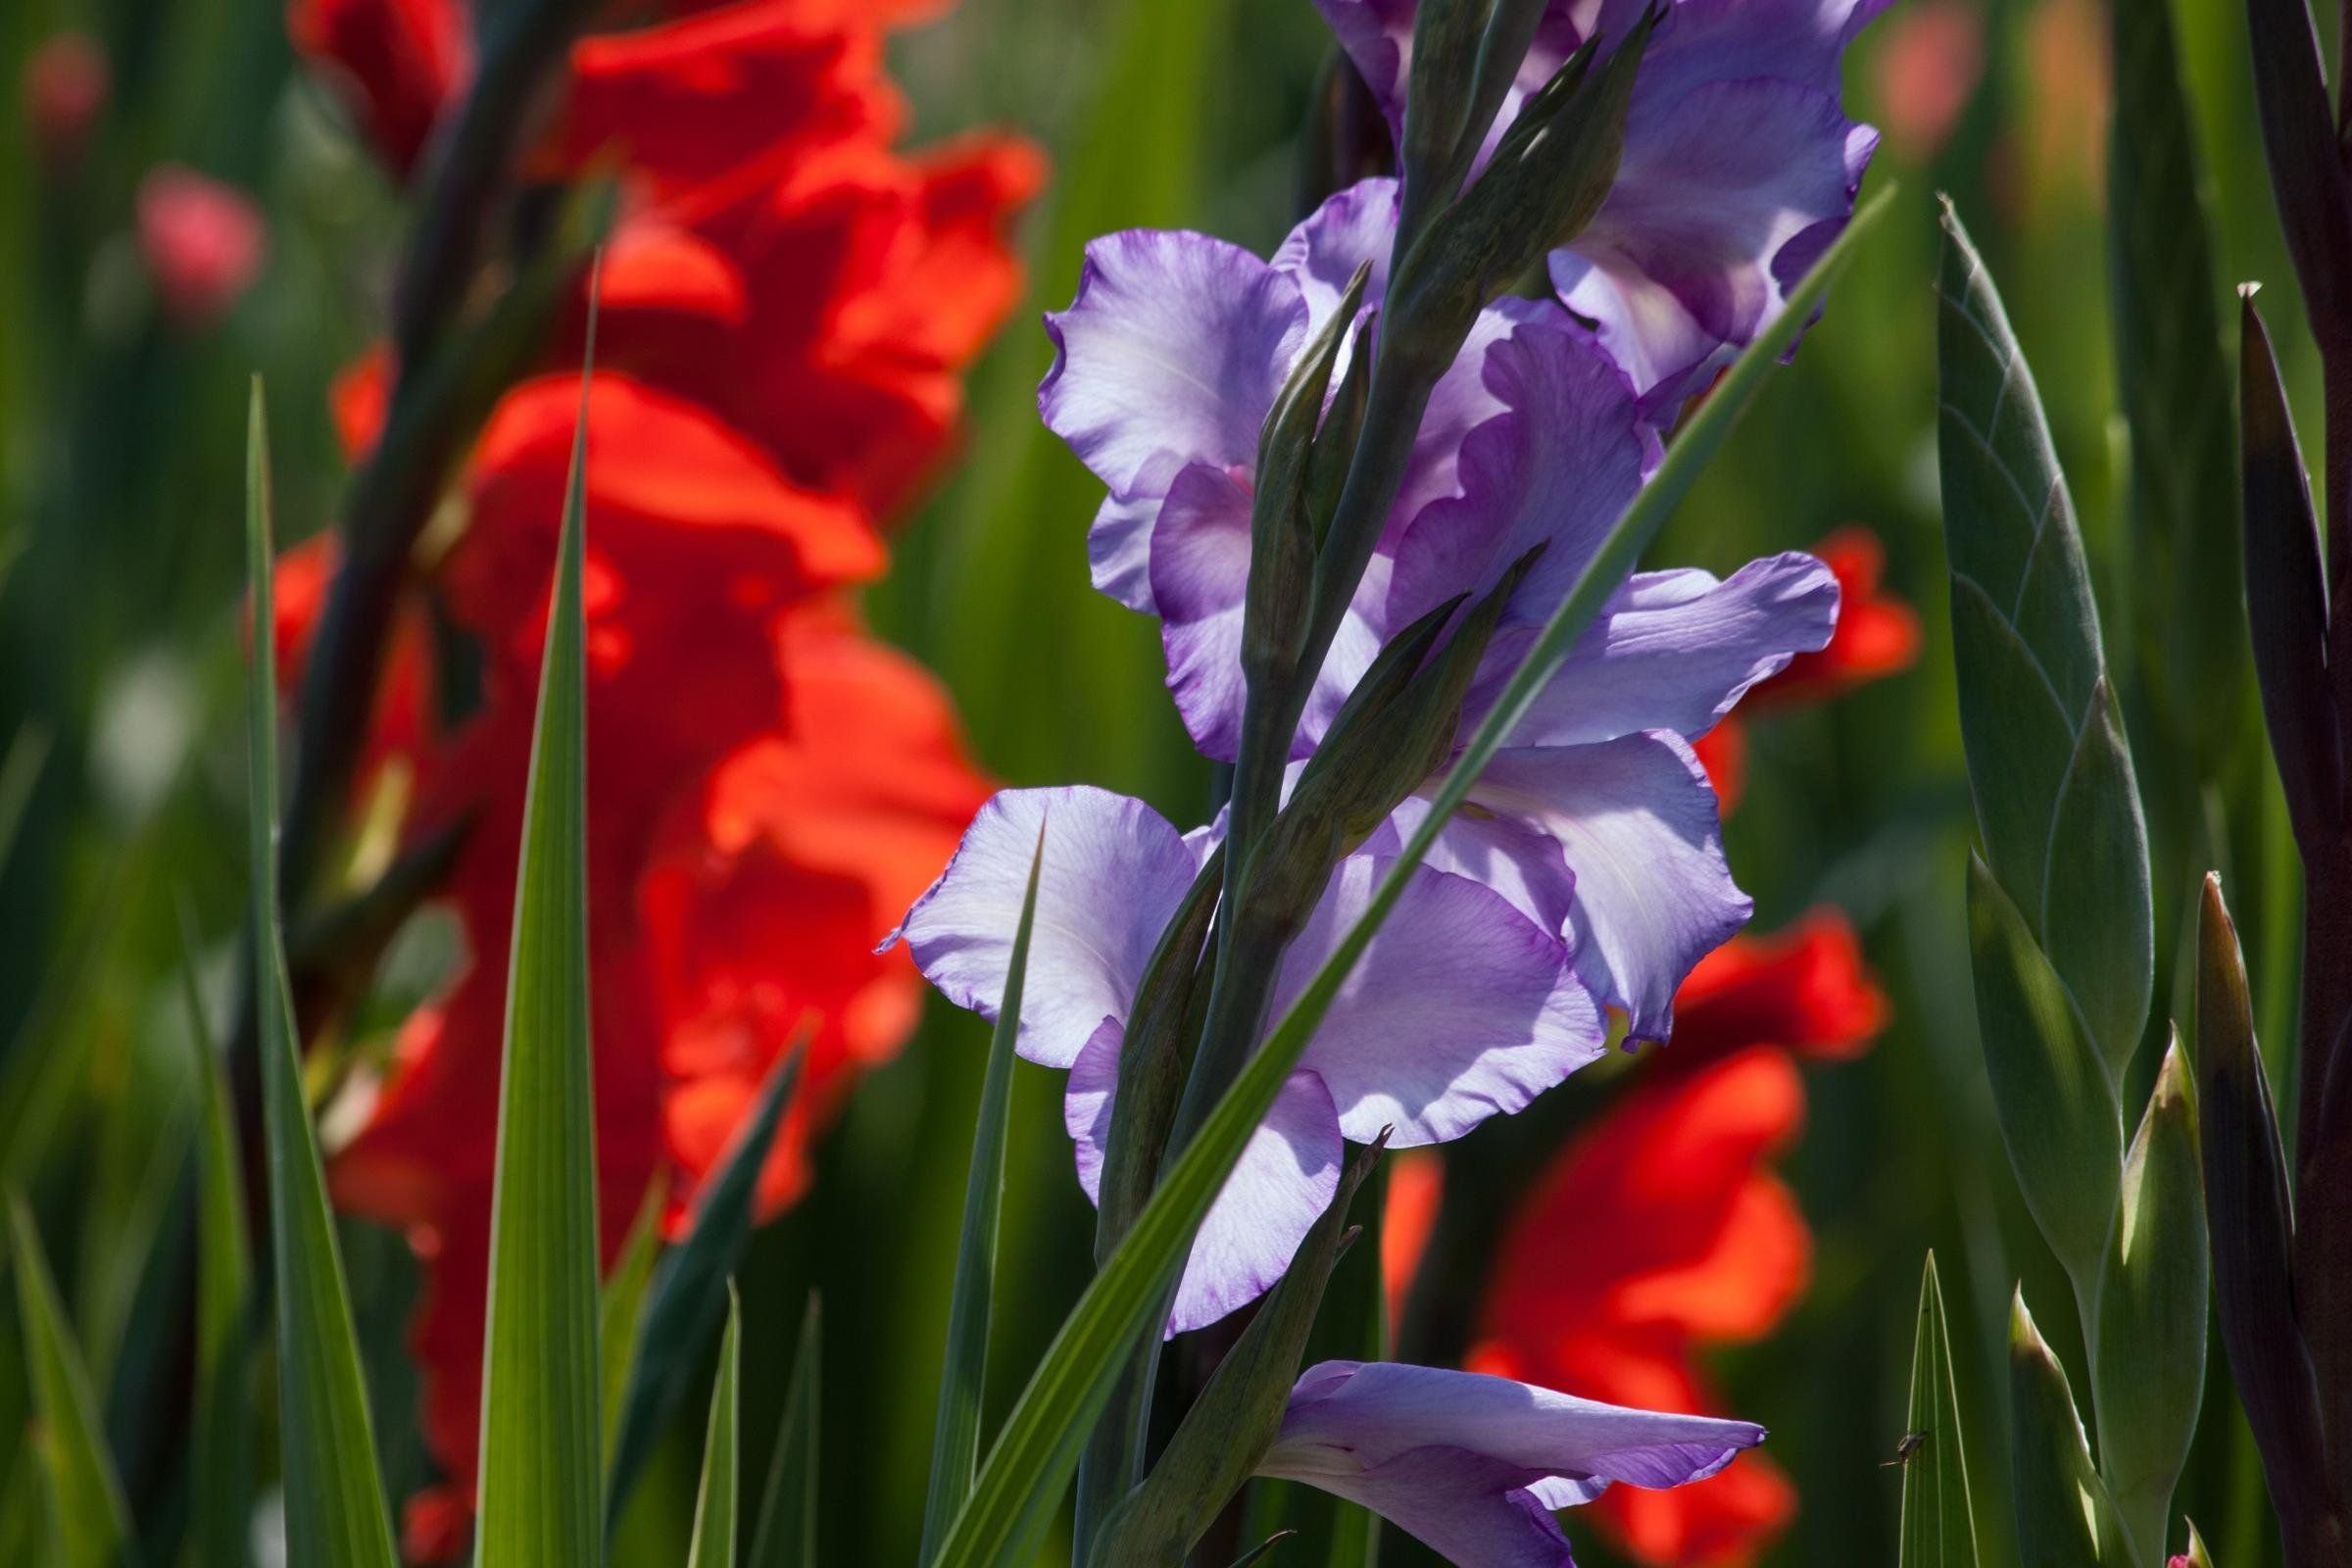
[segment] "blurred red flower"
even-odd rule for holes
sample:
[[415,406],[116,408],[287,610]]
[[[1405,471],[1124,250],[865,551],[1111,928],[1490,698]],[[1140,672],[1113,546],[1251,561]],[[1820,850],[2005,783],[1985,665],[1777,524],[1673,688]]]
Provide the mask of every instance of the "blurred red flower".
[[470,9],[461,0],[293,0],[287,11],[287,28],[293,44],[309,66],[325,77],[397,176],[406,180],[426,144],[445,100],[471,72]]
[[[377,737],[416,770],[412,837],[466,827],[445,893],[464,918],[471,958],[447,994],[410,1019],[329,1179],[345,1208],[408,1230],[428,1277],[412,1343],[424,1372],[424,1436],[448,1482],[411,1503],[404,1549],[418,1561],[453,1555],[469,1530],[509,930],[548,591],[575,425],[586,418],[590,951],[602,1219],[608,1263],[656,1176],[664,1177],[673,1235],[793,1037],[809,1030],[808,1066],[759,1188],[762,1215],[792,1201],[806,1182],[809,1140],[868,1064],[889,1058],[913,1027],[924,993],[906,954],[872,949],[944,863],[989,788],[967,760],[950,702],[930,674],[863,632],[842,595],[886,567],[882,529],[955,438],[963,370],[1021,292],[1004,228],[1043,180],[1042,161],[1024,142],[983,135],[911,156],[893,149],[906,117],[882,70],[882,30],[919,8],[827,0],[740,0],[579,41],[549,132],[523,160],[525,180],[562,181],[588,170],[617,177],[624,206],[601,274],[596,368],[583,406],[578,374],[587,300],[576,300],[541,373],[507,392],[484,426],[422,582],[446,623],[479,646],[478,703],[436,730],[385,698]],[[428,0],[301,0],[296,26],[377,106],[362,118],[396,173],[408,168],[466,68],[429,44],[455,10]],[[333,411],[348,447],[364,452],[383,419],[393,366],[379,350],[344,376]],[[281,608],[318,604],[324,559],[294,552],[281,568]]]
[[1917,658],[1922,633],[1917,612],[1904,601],[1880,591],[1885,549],[1873,531],[1850,525],[1821,539],[1811,551],[1830,567],[1840,588],[1839,615],[1831,642],[1819,651],[1797,654],[1782,671],[1756,686],[1743,703],[1750,712],[1760,708],[1828,700],[1864,683],[1906,669]]
[[184,330],[201,330],[217,321],[258,277],[267,246],[264,219],[249,198],[233,188],[177,165],[163,165],[149,172],[139,183],[135,205],[137,245],[167,320]]
[[111,68],[102,47],[88,34],[64,30],[46,39],[27,56],[22,74],[22,102],[34,152],[44,170],[67,172],[78,164],[111,90]]
[[1876,106],[1889,149],[1908,163],[1924,163],[1933,157],[1949,135],[1981,78],[1984,71],[1984,20],[1975,0],[1917,0],[1887,18],[1875,55]]

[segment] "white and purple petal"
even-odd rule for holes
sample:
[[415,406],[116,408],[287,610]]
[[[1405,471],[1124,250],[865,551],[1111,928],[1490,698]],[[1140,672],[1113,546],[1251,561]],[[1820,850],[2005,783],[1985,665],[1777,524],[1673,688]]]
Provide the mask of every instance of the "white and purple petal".
[[[1423,866],[1412,872],[1396,906],[1337,996],[1299,1062],[1327,1085],[1345,1136],[1361,1144],[1390,1128],[1393,1147],[1411,1147],[1458,1138],[1492,1115],[1514,1112],[1605,1052],[1605,1032],[1592,996],[1568,966],[1563,943],[1491,889],[1460,876]],[[1276,1016],[1298,995],[1369,905],[1390,862],[1359,854],[1344,861],[1286,960],[1275,1001]]]
[[[1665,729],[1693,739],[1713,726],[1754,684],[1782,670],[1795,654],[1824,648],[1836,627],[1838,587],[1829,568],[1810,555],[1788,553],[1751,562],[1726,581],[1696,568],[1638,574],[1622,585],[1510,735],[1513,746],[1563,746],[1600,742],[1648,729]],[[1533,642],[1538,628],[1521,625],[1497,635],[1467,707],[1469,715],[1482,714]]]
[[[1210,1324],[1261,1296],[1283,1275],[1309,1229],[1330,1205],[1338,1188],[1345,1148],[1330,1095],[1314,1072],[1301,1070],[1286,1082],[1214,1201],[1194,1243],[1176,1293],[1166,1332],[1170,1336]],[[1067,1081],[1063,1116],[1076,1150],[1079,1178],[1090,1200],[1099,1201],[1104,1150],[1109,1133],[1121,1041],[1119,1029],[1105,1026],[1078,1055]]]
[[1067,1068],[1107,1018],[1123,1023],[1152,951],[1194,879],[1200,860],[1178,831],[1145,804],[1098,788],[1076,787],[1002,791],[981,808],[945,871],[883,945],[905,939],[919,970],[951,1001],[994,1020],[1000,1007],[1033,857],[1044,832],[1044,853],[1017,1043],[1020,1055],[1043,1065]]
[[1575,968],[1594,995],[1627,1014],[1629,1043],[1665,1041],[1671,1031],[1674,994],[1694,963],[1744,926],[1753,906],[1734,882],[1723,853],[1717,798],[1688,744],[1669,731],[1647,731],[1590,746],[1503,749],[1470,791],[1469,805],[1553,839],[1574,879],[1567,935]]
[[1160,615],[1169,692],[1197,747],[1211,760],[1231,761],[1238,753],[1245,690],[1242,652],[1243,619],[1251,550],[1251,489],[1240,476],[1202,463],[1182,469],[1167,492],[1151,544],[1151,590]]

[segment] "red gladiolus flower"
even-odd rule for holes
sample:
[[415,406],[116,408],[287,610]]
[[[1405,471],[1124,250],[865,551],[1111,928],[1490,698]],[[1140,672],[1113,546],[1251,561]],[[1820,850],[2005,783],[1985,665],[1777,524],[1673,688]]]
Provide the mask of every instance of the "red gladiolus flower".
[[[882,571],[887,516],[953,442],[964,369],[1020,293],[1004,226],[1043,179],[1036,153],[1004,137],[975,137],[910,158],[891,147],[905,115],[882,70],[881,33],[921,7],[824,0],[668,6],[672,19],[576,44],[549,137],[528,155],[525,178],[615,177],[625,206],[602,270],[597,364],[585,404],[590,947],[602,1223],[608,1263],[654,1179],[665,1178],[674,1235],[790,1041],[808,1032],[808,1066],[758,1192],[762,1215],[792,1200],[806,1181],[808,1143],[865,1066],[892,1055],[913,1026],[923,994],[906,955],[872,948],[938,871],[988,790],[965,758],[950,704],[930,676],[860,630],[840,592]],[[448,1481],[411,1503],[404,1549],[423,1561],[463,1548],[472,1505],[501,1035],[522,803],[556,540],[580,400],[585,297],[556,331],[544,372],[506,392],[483,427],[420,575],[444,621],[479,648],[475,700],[464,718],[400,734],[379,709],[379,741],[414,755],[413,837],[466,829],[444,892],[464,921],[471,958],[446,995],[411,1019],[329,1176],[340,1204],[408,1232],[427,1274],[412,1343],[424,1375],[423,1434]],[[365,49],[420,36],[421,0],[304,0],[337,65],[424,126],[463,71],[389,70]],[[380,350],[346,374],[334,393],[337,427],[355,457],[375,441],[394,376]],[[321,561],[287,559],[280,605],[317,605]]]
[[1656,1054],[1656,1068],[1672,1071],[1712,1060],[1754,1044],[1774,1045],[1813,1060],[1842,1060],[1859,1054],[1887,1024],[1888,1001],[1869,972],[1851,923],[1838,910],[1814,910],[1792,927],[1766,937],[1740,935],[1699,961],[1676,995],[1676,1029],[1669,1049]]
[[[1644,1084],[1561,1153],[1527,1200],[1505,1236],[1486,1301],[1481,1342],[1467,1361],[1473,1367],[1594,1398],[1689,1413],[1708,1413],[1716,1402],[1690,1364],[1695,1350],[1706,1344],[1753,1340],[1770,1332],[1802,1293],[1810,1271],[1811,1239],[1791,1193],[1765,1167],[1794,1136],[1804,1112],[1802,1083],[1786,1054],[1757,1046],[1675,1079]],[[1722,1476],[1669,1493],[1639,1494],[1615,1488],[1592,1506],[1603,1528],[1643,1563],[1687,1565],[1747,1562],[1794,1514],[1794,1493],[1781,1471],[1754,1456]]]
[[139,249],[167,318],[184,330],[199,330],[213,324],[257,278],[264,257],[267,239],[263,220],[250,200],[234,189],[179,166],[164,166],[150,172],[140,182],[136,199],[136,229]]
[[1887,19],[1876,55],[1877,106],[1888,146],[1906,162],[1921,163],[1934,156],[1949,134],[1982,76],[1984,66],[1984,23],[1979,9],[1967,0],[1926,0],[1903,8]]
[[420,156],[447,99],[471,73],[470,8],[462,0],[293,0],[286,17],[289,36],[308,64],[327,76],[394,175],[405,181]]
[[111,73],[107,57],[94,39],[80,32],[67,31],[52,35],[31,52],[23,70],[22,92],[24,110],[34,152],[45,170],[67,172],[78,164],[110,92]]
[[1786,668],[1748,693],[1746,703],[1755,707],[1825,700],[1910,666],[1918,655],[1921,633],[1917,612],[1901,600],[1878,592],[1884,565],[1884,547],[1869,529],[1847,526],[1819,541],[1813,551],[1832,570],[1841,590],[1838,621],[1830,643],[1818,652],[1798,654]]

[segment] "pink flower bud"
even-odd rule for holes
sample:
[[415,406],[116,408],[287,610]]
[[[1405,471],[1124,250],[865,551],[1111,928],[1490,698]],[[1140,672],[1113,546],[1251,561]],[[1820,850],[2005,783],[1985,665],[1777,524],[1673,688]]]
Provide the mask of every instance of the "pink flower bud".
[[43,41],[26,60],[21,84],[24,111],[38,161],[52,171],[68,171],[80,161],[91,131],[108,99],[111,80],[110,64],[98,44],[86,34],[64,30]]
[[167,318],[179,328],[198,331],[213,324],[255,280],[266,253],[266,229],[259,212],[245,194],[182,167],[165,164],[149,172],[141,181],[135,202],[138,247]]

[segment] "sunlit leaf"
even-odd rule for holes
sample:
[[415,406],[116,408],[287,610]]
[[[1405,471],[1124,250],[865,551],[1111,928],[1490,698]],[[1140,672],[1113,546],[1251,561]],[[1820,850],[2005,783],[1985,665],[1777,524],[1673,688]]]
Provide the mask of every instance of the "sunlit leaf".
[[733,1568],[736,1552],[739,1477],[740,1302],[732,1281],[727,1286],[727,1310],[710,1403],[688,1568]]

